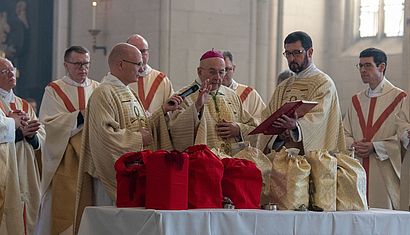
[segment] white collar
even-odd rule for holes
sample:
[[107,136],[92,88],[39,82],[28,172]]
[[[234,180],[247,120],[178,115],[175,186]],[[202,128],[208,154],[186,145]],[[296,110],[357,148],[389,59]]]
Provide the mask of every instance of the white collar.
[[72,79],[68,76],[64,76],[62,79],[64,82],[72,86],[81,87],[86,87],[90,85],[91,83],[90,79],[88,78],[85,79],[84,82],[80,83],[77,82]]
[[5,89],[0,88],[0,96],[3,101],[7,103],[11,103],[14,97],[14,94],[12,89],[9,91],[3,90]]
[[140,72],[140,76],[144,77],[148,75],[150,72],[151,74],[152,68],[147,64],[146,63],[145,70],[142,72]]
[[229,87],[230,89],[235,90],[237,89],[239,85],[238,84],[233,78],[232,81]]
[[120,80],[115,76],[109,72],[108,72],[106,76],[102,79],[101,83],[104,84],[109,84],[115,86],[121,87],[125,87],[128,88],[128,86],[127,86]]
[[316,75],[320,73],[320,70],[315,66],[313,62],[308,66],[308,67],[299,73],[295,75],[296,80],[297,79],[310,77]]
[[371,89],[370,86],[367,90],[367,95],[370,97],[375,97],[381,95],[383,92],[383,88],[385,87],[386,81],[385,77],[383,77],[382,81],[379,83],[375,89]]

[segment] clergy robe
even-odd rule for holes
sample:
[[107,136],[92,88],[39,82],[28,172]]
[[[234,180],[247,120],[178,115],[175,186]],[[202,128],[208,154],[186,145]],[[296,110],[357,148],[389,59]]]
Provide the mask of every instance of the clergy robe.
[[158,109],[171,97],[174,92],[170,79],[163,73],[154,69],[153,70],[148,64],[146,69],[141,75],[143,79],[138,79],[138,81],[134,83],[129,84],[130,88],[137,93],[138,97],[142,104],[145,109],[150,113],[154,112]]
[[20,190],[18,176],[17,156],[14,142],[15,136],[15,129],[14,120],[5,116],[5,107],[0,108],[0,185],[0,234],[9,235],[24,235],[23,206],[20,197]]
[[228,87],[235,91],[235,93],[239,96],[242,103],[244,109],[250,114],[259,121],[260,121],[262,115],[262,111],[266,108],[266,106],[263,100],[259,94],[256,90],[246,85],[238,83],[234,80],[232,80],[232,84]]
[[[133,91],[114,76],[109,73],[103,80],[99,88],[96,89],[90,98],[86,113],[86,118],[83,133],[83,138],[82,142],[76,205],[76,231],[77,231],[83,211],[86,206],[95,205],[96,202],[92,200],[92,196],[93,183],[96,180],[102,184],[105,192],[114,203],[116,196],[116,179],[114,167],[115,161],[122,155],[127,152],[132,152],[141,151],[145,149],[157,150],[159,149],[172,150],[172,145],[169,136],[166,122],[164,114],[161,107],[148,118],[142,105]],[[139,131],[143,126],[150,130],[153,137],[154,143],[148,147],[143,147],[142,135]]]
[[368,205],[372,207],[391,209],[399,209],[399,182],[401,163],[401,154],[400,143],[397,135],[396,120],[395,114],[399,112],[404,106],[403,97],[407,95],[400,89],[391,84],[388,80],[384,79],[379,85],[382,92],[373,97],[369,97],[368,92],[368,88],[364,90],[352,97],[352,101],[345,116],[344,123],[347,148],[350,147],[354,141],[359,141],[363,139],[367,141],[372,142],[375,150],[368,158],[362,159],[367,175]]
[[[300,128],[301,142],[303,145],[302,149],[306,153],[312,150],[325,149],[334,151],[345,149],[345,145],[342,118],[336,87],[332,79],[326,74],[321,71],[312,63],[308,68],[298,74],[291,77],[278,85],[267,107],[262,114],[262,120],[266,119],[286,102],[289,101],[300,100],[315,101],[319,103],[302,118],[296,119]],[[262,151],[266,148],[270,149],[272,147],[266,145],[271,143],[276,140],[277,135],[261,135],[259,141],[259,147]]]
[[405,97],[403,101],[403,105],[401,110],[396,114],[396,119],[398,136],[400,137],[403,145],[402,160],[401,170],[400,185],[400,209],[403,210],[410,211],[410,145],[407,132],[410,130],[410,101],[409,97]]
[[43,235],[60,233],[70,227],[73,223],[79,158],[79,154],[81,145],[81,137],[82,125],[77,125],[78,116],[81,111],[85,109],[89,97],[93,91],[98,86],[98,82],[91,80],[87,78],[84,82],[80,84],[66,76],[61,79],[52,82],[46,87],[41,106],[39,118],[44,125],[47,136],[42,151],[42,163],[41,202],[41,208],[39,222],[37,228],[37,233]]
[[[40,151],[40,147],[44,144],[45,134],[44,126],[42,124],[36,135],[38,141],[38,145],[35,150],[32,145],[24,138],[20,141],[16,143],[16,149],[18,169],[18,173],[21,198],[23,205],[23,212],[24,210],[23,218],[25,223],[24,226],[27,234],[33,234],[37,219],[40,206],[40,179],[39,168],[36,156],[36,151]],[[2,101],[7,112],[12,111],[21,110],[26,113],[31,121],[37,119],[35,112],[29,103],[19,97],[14,95],[13,91],[11,91],[9,98],[3,99]]]
[[[195,105],[199,92],[197,91],[184,99],[180,110],[176,110],[172,113],[169,124],[170,131],[175,149],[182,151],[189,146],[197,144],[205,144],[212,148],[220,149],[226,154],[230,155],[235,154],[232,150],[236,148],[238,142],[249,141],[252,146],[256,146],[256,136],[248,136],[248,133],[254,129],[257,125],[257,121],[244,109],[239,98],[234,91],[224,86],[220,86],[219,90],[210,93],[201,113],[197,111]],[[223,119],[229,122],[235,122],[240,126],[241,137],[224,139],[218,136],[216,130],[216,124]],[[180,92],[184,91],[192,85],[182,88]]]

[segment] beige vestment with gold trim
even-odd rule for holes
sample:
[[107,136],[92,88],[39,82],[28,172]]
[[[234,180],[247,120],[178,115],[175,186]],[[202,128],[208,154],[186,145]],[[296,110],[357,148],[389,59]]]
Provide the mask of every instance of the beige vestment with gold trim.
[[[86,113],[86,118],[83,133],[79,174],[79,179],[77,191],[76,208],[76,232],[81,219],[82,212],[86,206],[94,205],[92,198],[93,178],[101,182],[110,199],[115,202],[116,196],[116,180],[114,166],[115,161],[123,154],[129,152],[141,151],[145,149],[150,149],[155,150],[159,149],[172,150],[173,148],[169,136],[166,121],[162,109],[159,109],[148,118],[143,107],[134,92],[109,73],[104,79],[100,87],[96,89],[90,98]],[[143,146],[142,134],[139,130],[144,127],[149,128],[153,137],[154,143],[147,147]]]
[[[278,85],[273,94],[266,109],[263,111],[262,120],[266,119],[286,102],[289,101],[300,100],[315,101],[319,103],[303,117],[296,120],[301,130],[303,149],[306,154],[311,150],[325,149],[331,151],[341,151],[345,149],[345,145],[342,118],[337,91],[334,83],[330,77],[312,64],[298,75],[294,75]],[[277,136],[265,135],[260,134],[259,149],[265,150],[270,139],[272,138],[276,139]]]
[[[231,149],[235,148],[235,144],[242,141],[249,141],[252,146],[256,146],[256,136],[248,136],[248,133],[254,129],[257,125],[257,121],[244,109],[240,100],[233,90],[224,86],[220,86],[219,91],[210,93],[201,113],[199,115],[195,106],[199,91],[187,96],[181,105],[182,109],[174,111],[171,116],[169,124],[173,143],[175,148],[181,151],[187,147],[197,144],[205,144],[212,148],[220,148],[225,154],[232,155]],[[216,124],[222,120],[229,122],[235,122],[240,126],[241,138],[230,138],[224,139],[218,136],[216,130]],[[180,93],[193,85],[192,84],[181,89]]]

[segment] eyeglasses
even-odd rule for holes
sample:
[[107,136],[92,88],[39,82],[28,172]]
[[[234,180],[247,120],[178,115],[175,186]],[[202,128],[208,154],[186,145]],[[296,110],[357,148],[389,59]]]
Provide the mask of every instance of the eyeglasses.
[[89,61],[85,62],[73,62],[65,61],[66,63],[74,65],[77,69],[81,69],[84,65],[85,68],[89,68],[90,64],[90,62]]
[[142,53],[140,54],[146,54],[150,51],[149,50],[148,48],[144,49],[140,49],[138,50]]
[[[362,69],[363,68],[366,70],[370,69],[374,67],[374,64],[370,63],[365,63],[363,64],[359,63],[355,65],[358,70]],[[377,67],[381,64],[382,64],[381,62],[378,66],[376,63],[376,67]]]
[[3,75],[7,75],[9,73],[14,73],[16,72],[16,68],[14,67],[9,68],[11,67],[0,70],[0,74]]
[[201,67],[199,68],[204,69],[208,71],[208,72],[211,76],[215,76],[220,75],[218,76],[224,77],[226,73],[226,70],[225,69],[221,70],[219,70],[219,71],[213,68],[210,68],[206,69]]
[[143,62],[142,61],[138,62],[134,62],[126,60],[123,59],[122,61],[133,64],[134,65],[140,66],[140,68],[143,64]]
[[302,50],[286,51],[282,53],[286,58],[288,58],[292,55],[293,57],[297,57],[301,55],[306,51],[304,49]]

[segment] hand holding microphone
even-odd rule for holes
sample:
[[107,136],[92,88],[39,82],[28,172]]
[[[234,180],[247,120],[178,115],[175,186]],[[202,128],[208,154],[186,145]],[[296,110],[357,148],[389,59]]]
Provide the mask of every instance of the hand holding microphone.
[[[195,84],[189,88],[185,91],[178,95],[180,96],[180,97],[184,99],[186,97],[193,93],[199,89],[199,86],[196,84]],[[170,105],[175,105],[175,101],[171,100],[169,100],[168,103]]]

